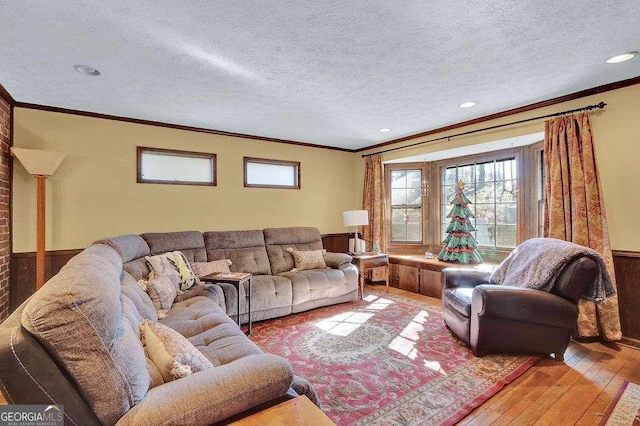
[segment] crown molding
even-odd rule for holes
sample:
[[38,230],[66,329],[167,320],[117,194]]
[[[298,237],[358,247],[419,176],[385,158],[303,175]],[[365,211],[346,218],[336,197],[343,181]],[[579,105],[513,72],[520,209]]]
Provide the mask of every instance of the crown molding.
[[156,121],[91,112],[44,105],[21,102],[15,102],[15,107],[29,109],[82,116],[130,123],[147,125],[202,133],[248,139],[299,146],[348,152],[355,152],[354,150],[345,148],[328,146],[306,142],[275,138],[263,136],[238,133],[219,130],[175,124]]
[[589,96],[622,88],[637,84],[640,84],[640,75],[629,79],[603,85],[562,96],[516,108],[480,117],[427,131],[395,139],[381,143],[357,149],[355,152],[361,152],[384,147],[394,144],[447,131],[496,119],[529,111],[561,103],[578,99]]

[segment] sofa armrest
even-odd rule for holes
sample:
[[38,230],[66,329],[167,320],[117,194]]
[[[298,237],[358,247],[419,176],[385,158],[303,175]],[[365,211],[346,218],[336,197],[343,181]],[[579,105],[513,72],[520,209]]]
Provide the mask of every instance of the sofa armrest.
[[502,318],[517,321],[541,324],[566,328],[573,328],[576,322],[578,310],[577,305],[553,294],[533,289],[499,285],[478,285],[473,292],[472,297],[471,315],[477,315],[481,317]]
[[128,411],[116,424],[125,426],[136,425],[171,424],[208,425],[225,419],[273,399],[279,398],[287,393],[293,381],[293,372],[290,365],[284,358],[267,354],[258,354],[245,357],[224,365],[198,372],[183,378],[160,385],[149,390],[143,400]]
[[327,266],[333,269],[341,269],[345,265],[351,264],[353,258],[347,254],[343,253],[338,253],[328,252],[324,254],[324,259]]
[[472,288],[482,284],[486,284],[490,283],[491,271],[474,269],[449,267],[442,270],[441,278],[442,280],[443,289],[460,288]]

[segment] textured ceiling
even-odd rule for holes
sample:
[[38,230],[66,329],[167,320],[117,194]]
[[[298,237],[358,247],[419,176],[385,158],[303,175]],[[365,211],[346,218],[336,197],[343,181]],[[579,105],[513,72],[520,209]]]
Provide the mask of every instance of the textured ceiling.
[[[0,82],[17,101],[346,148],[358,148],[640,75],[640,57],[614,66],[604,63],[608,56],[640,48],[640,0],[601,1],[441,1],[335,0],[195,1],[51,1],[15,0],[2,2],[0,17]],[[88,64],[103,72],[99,77],[87,77],[72,70],[76,64]],[[476,107],[462,110],[457,105],[470,99],[479,102]],[[381,127],[392,128],[390,133],[377,132]]]

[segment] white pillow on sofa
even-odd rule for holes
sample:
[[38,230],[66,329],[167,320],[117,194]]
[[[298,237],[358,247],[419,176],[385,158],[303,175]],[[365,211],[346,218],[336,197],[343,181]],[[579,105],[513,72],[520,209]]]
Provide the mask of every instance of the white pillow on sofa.
[[158,369],[164,381],[167,382],[184,377],[196,372],[206,370],[214,367],[212,363],[183,336],[171,328],[160,323],[155,323],[148,320],[143,320],[140,324],[141,339],[144,346],[146,355]]

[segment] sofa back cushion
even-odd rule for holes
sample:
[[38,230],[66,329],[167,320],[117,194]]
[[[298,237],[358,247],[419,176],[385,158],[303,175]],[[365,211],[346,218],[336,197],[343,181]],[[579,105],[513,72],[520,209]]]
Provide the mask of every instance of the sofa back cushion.
[[250,230],[246,231],[227,231],[207,232],[203,233],[208,261],[224,259],[229,259],[233,262],[229,269],[234,272],[247,272],[257,275],[270,275],[271,271],[267,254],[264,237],[261,230]]
[[140,235],[124,235],[122,236],[108,238],[96,241],[94,244],[103,244],[112,247],[121,257],[123,265],[123,270],[132,275],[136,280],[147,277],[150,272],[149,268],[143,257],[148,256],[152,253],[146,241]]
[[103,424],[113,424],[132,407],[142,400],[149,388],[150,381],[143,348],[133,323],[139,319],[137,310],[127,296],[121,294],[122,259],[114,249],[105,245],[92,245],[71,260],[29,300],[22,313],[22,325],[42,344],[74,381],[80,393]]
[[306,251],[309,250],[319,250],[323,249],[322,241],[320,233],[317,228],[307,227],[290,227],[288,228],[268,228],[263,230],[264,239],[271,270],[274,275],[282,272],[289,271],[294,268],[294,260],[292,254],[285,250],[290,247],[296,250]]
[[151,256],[168,252],[179,251],[184,254],[188,262],[203,262],[207,260],[203,236],[201,232],[197,231],[182,231],[178,232],[154,233],[141,234],[141,237],[146,241],[150,248]]

